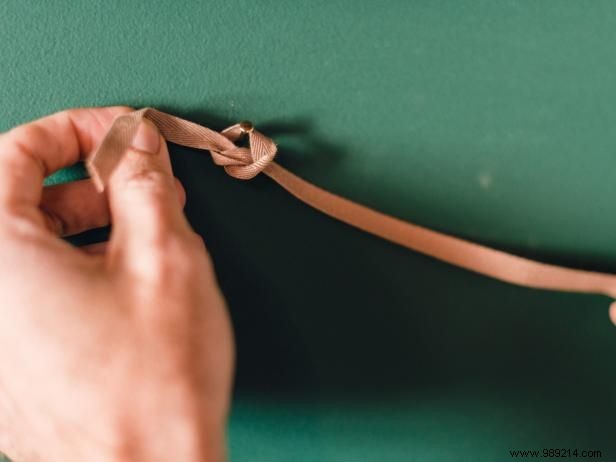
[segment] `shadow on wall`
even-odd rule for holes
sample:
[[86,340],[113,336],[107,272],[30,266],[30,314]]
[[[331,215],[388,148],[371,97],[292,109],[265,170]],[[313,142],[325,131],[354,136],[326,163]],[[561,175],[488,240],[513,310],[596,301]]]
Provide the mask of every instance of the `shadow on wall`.
[[[256,128],[276,141],[279,153],[284,153],[284,164],[292,170],[297,167],[301,167],[303,171],[313,171],[318,172],[331,167],[342,160],[348,154],[343,148],[321,138],[313,133],[313,122],[308,118],[302,116],[283,120],[269,120],[256,123]],[[170,106],[160,106],[161,110],[195,122],[216,130],[221,130],[238,122],[201,109],[187,110]]]
[[[463,383],[520,383],[530,378],[556,380],[566,368],[591,372],[605,357],[605,353],[588,346],[590,332],[581,335],[568,327],[572,324],[594,322],[609,329],[604,312],[590,319],[587,311],[579,308],[597,303],[598,298],[531,291],[491,281],[400,248],[325,217],[290,196],[262,175],[247,183],[230,179],[202,153],[176,146],[173,160],[175,172],[188,188],[187,215],[210,249],[234,319],[238,346],[237,390],[260,391],[314,391],[320,393],[346,393],[351,390],[412,392],[419,389],[454,386]],[[309,119],[286,122],[265,122],[260,128],[279,142],[280,162],[289,167],[312,164],[317,171],[326,162],[334,163],[348,155],[343,149],[311,135]],[[222,120],[202,111],[185,112],[164,108],[180,115],[218,129],[236,121]],[[610,342],[604,350],[614,351],[614,342],[605,337],[599,342]],[[303,141],[287,145],[288,137]]]
[[[606,394],[615,376],[602,365],[616,353],[614,337],[604,312],[589,307],[604,305],[598,298],[532,291],[492,281],[418,255],[339,223],[302,204],[262,175],[248,182],[232,179],[212,163],[207,153],[171,145],[173,168],[188,190],[187,214],[196,231],[203,236],[215,261],[219,279],[228,300],[235,327],[238,349],[237,390],[251,392],[346,394],[350,392],[411,393],[424,389],[449,388],[464,384],[490,385],[567,381],[564,370],[584,373]],[[344,149],[311,133],[311,121],[302,117],[288,121],[267,121],[258,127],[279,142],[280,162],[292,169],[316,172],[344,159],[348,154]],[[160,108],[219,130],[235,122],[204,111],[184,111],[171,107]],[[89,242],[79,236],[74,242]]]

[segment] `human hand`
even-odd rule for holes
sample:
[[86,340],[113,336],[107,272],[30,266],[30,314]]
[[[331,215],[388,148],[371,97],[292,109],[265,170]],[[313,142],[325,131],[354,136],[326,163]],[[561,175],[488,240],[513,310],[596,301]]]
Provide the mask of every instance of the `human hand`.
[[[229,405],[234,355],[231,327],[225,305],[202,240],[192,231],[182,212],[183,190],[174,182],[166,144],[152,123],[145,121],[133,143],[134,149],[126,154],[110,180],[106,195],[97,194],[90,179],[43,189],[43,177],[92,153],[117,115],[130,111],[127,107],[67,110],[0,134],[0,449],[17,462],[28,461],[219,461],[225,458],[225,426]],[[57,237],[105,225],[114,222],[109,243],[79,250]]]

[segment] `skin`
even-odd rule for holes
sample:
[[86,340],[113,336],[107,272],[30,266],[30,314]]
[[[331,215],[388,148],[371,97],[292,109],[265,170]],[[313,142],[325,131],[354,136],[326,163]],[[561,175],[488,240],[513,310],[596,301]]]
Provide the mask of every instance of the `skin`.
[[[172,173],[166,143],[150,122],[142,124],[131,149],[113,174],[105,194],[97,194],[90,180],[43,188],[43,177],[88,156],[101,140],[116,116],[132,110],[125,107],[66,110],[0,134],[0,450],[17,462],[52,461],[221,461],[225,459],[225,427],[229,406],[234,360],[232,332],[227,311],[202,239],[194,233],[183,214],[184,192]],[[79,250],[59,238],[113,222],[110,242]]]

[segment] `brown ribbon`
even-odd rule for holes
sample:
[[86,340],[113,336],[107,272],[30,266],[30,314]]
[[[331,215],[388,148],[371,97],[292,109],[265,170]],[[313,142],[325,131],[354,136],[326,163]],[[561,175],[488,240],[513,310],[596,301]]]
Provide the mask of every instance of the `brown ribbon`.
[[[230,176],[240,179],[250,179],[262,172],[300,200],[318,210],[345,223],[410,249],[480,274],[513,284],[540,289],[603,294],[616,299],[616,275],[568,268],[534,261],[431,230],[396,218],[366,207],[327,191],[304,180],[273,161],[277,148],[272,140],[255,130],[250,123],[244,122],[232,126],[219,133],[202,126],[150,108],[145,108],[117,118],[95,153],[87,163],[87,167],[99,190],[104,190],[110,176],[125,152],[129,148],[139,125],[144,118],[151,120],[167,140],[176,144],[209,151],[215,164],[222,166]],[[244,134],[248,134],[248,147],[239,147],[234,143]]]

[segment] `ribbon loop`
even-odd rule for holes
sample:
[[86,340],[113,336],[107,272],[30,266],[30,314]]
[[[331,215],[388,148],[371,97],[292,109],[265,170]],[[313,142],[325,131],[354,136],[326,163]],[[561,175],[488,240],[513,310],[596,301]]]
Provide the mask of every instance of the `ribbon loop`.
[[[215,153],[221,156],[230,156],[241,162],[240,164],[219,164],[214,160],[218,165],[223,165],[227,173],[234,178],[246,180],[251,179],[267,168],[269,164],[273,161],[277,151],[277,146],[270,138],[255,130],[253,126],[248,122],[241,122],[222,131],[221,134],[234,143],[240,139],[243,135],[248,135],[248,148],[236,147],[237,148]],[[214,152],[211,151],[214,158]],[[245,128],[249,125],[249,129]]]

